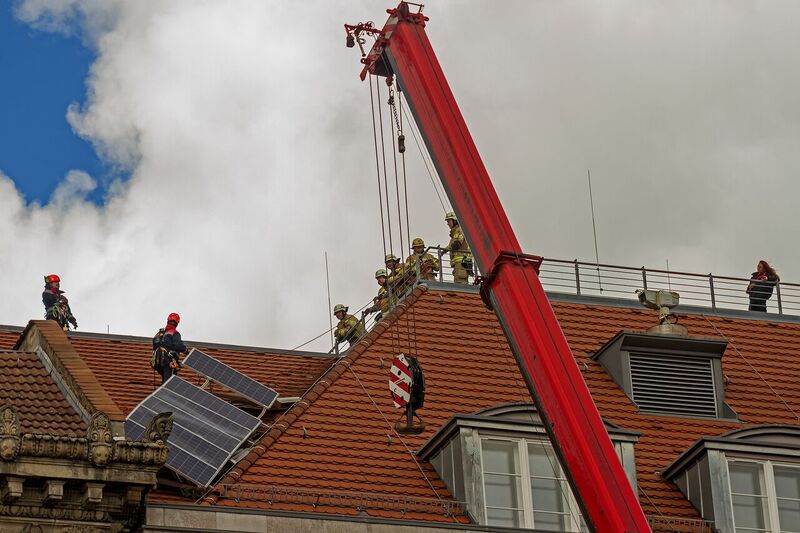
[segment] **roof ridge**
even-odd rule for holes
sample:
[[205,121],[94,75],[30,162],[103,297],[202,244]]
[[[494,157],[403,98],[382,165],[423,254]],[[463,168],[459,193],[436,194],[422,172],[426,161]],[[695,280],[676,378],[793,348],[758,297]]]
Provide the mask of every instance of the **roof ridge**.
[[215,505],[219,499],[220,495],[223,490],[222,486],[232,484],[239,480],[255,462],[263,456],[267,451],[307,410],[371,345],[378,337],[392,326],[422,295],[428,291],[428,285],[420,284],[400,303],[394,309],[387,318],[375,324],[371,330],[324,374],[320,377],[310,389],[304,393],[301,400],[296,403],[280,418],[274,422],[270,430],[260,439],[255,447],[230,470],[223,479],[216,483],[210,494],[203,498],[202,505]]
[[[15,345],[15,350],[19,350],[24,346],[29,349],[39,347],[48,355],[67,386],[81,401],[86,403],[90,415],[95,411],[101,411],[107,414],[112,421],[119,422],[125,419],[120,409],[99,381],[93,371],[72,345],[68,337],[55,321],[49,320],[31,320],[21,334]],[[38,342],[31,337],[33,330],[37,331],[41,337]]]

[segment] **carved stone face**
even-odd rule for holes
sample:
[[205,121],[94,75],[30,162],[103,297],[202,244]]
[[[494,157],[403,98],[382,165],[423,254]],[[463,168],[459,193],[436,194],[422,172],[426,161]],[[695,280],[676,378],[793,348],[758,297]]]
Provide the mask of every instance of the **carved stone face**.
[[108,464],[110,460],[111,456],[111,446],[104,444],[94,444],[91,449],[91,462],[97,466],[104,466]]
[[0,458],[7,461],[13,459],[16,455],[16,450],[18,442],[16,438],[12,437],[4,437],[0,439]]

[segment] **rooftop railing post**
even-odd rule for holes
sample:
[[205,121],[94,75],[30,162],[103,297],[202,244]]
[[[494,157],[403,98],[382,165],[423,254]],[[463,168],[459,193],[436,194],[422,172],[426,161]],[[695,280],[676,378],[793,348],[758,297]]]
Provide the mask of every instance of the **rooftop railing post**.
[[643,265],[641,268],[643,286],[644,291],[645,289],[646,291],[648,287],[647,282],[647,278],[646,269]]
[[778,308],[778,314],[782,316],[782,303],[780,287],[780,281],[778,281],[775,286],[777,298]]
[[444,269],[442,263],[443,251],[441,247],[437,247],[437,252],[439,264],[439,281],[443,283],[443,273]]
[[713,310],[716,310],[716,302],[715,295],[714,282],[713,273],[708,273],[711,302],[711,306]]
[[580,279],[580,275],[579,264],[577,259],[575,259],[574,262],[575,277],[576,285],[576,294],[579,295],[581,294]]

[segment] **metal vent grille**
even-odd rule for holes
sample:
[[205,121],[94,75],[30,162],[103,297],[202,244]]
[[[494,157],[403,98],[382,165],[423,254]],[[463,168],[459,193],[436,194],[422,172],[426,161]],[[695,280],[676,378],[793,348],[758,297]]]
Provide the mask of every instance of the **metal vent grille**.
[[674,356],[657,356],[635,353],[630,353],[630,369],[633,399],[643,411],[716,418],[718,414],[715,387],[712,368],[712,361],[708,359]]

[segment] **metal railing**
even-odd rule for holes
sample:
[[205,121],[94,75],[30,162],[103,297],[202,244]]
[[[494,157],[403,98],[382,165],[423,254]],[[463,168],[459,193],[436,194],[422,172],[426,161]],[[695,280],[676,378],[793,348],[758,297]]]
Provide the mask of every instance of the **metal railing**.
[[[635,291],[639,289],[667,289],[679,292],[682,304],[708,307],[712,309],[749,310],[750,298],[746,290],[751,281],[750,277],[739,277],[672,271],[642,267],[633,267],[548,258],[543,258],[539,278],[546,291],[591,296],[602,296],[637,299]],[[800,283],[775,282],[771,297],[766,302],[767,311],[774,314],[800,316]],[[453,282],[453,277],[448,252],[445,248],[433,246],[427,250],[440,261],[440,270],[435,274],[438,282]],[[470,282],[475,279],[471,275]]]
[[[750,278],[715,275],[632,267],[545,258],[542,263],[539,278],[547,291],[582,295],[619,297],[636,299],[635,289],[667,289],[679,292],[682,304],[708,307],[712,309],[748,310],[751,298],[746,292]],[[800,284],[776,282],[771,296],[766,302],[767,311],[781,315],[800,315]]]
[[[632,267],[548,258],[543,258],[538,277],[546,291],[553,293],[613,297],[639,301],[635,291],[639,289],[667,289],[679,292],[682,305],[693,305],[718,310],[749,310],[750,297],[746,290],[751,281],[750,278],[703,274],[638,267]],[[788,316],[800,316],[800,283],[775,282],[771,296],[766,302],[767,312]],[[437,259],[440,268],[431,275],[435,282],[454,283],[453,269],[447,248],[432,245],[425,250]],[[364,315],[363,311],[374,304],[371,300],[351,315],[360,317],[359,322],[368,332],[378,320],[380,313]],[[424,281],[418,266],[406,282],[405,295],[417,284]],[[470,285],[479,274],[477,264],[473,264],[473,274],[468,277]],[[331,353],[341,353],[347,342],[337,344],[331,349]],[[403,296],[396,298],[395,303],[402,301]]]

